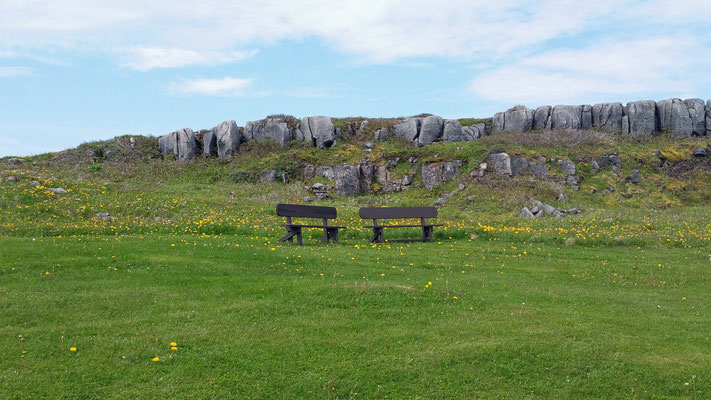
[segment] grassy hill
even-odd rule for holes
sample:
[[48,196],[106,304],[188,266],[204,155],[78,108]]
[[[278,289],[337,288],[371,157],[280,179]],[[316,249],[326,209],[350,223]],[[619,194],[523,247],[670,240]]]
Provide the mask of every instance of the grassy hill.
[[[522,134],[498,133],[476,141],[417,147],[393,140],[376,144],[370,153],[363,145],[368,136],[348,136],[331,149],[315,149],[295,143],[283,150],[261,143],[244,144],[235,158],[228,160],[200,158],[188,164],[160,158],[155,137],[128,136],[34,157],[12,164],[6,159],[0,172],[0,320],[1,382],[9,398],[339,398],[705,398],[709,396],[711,283],[708,276],[711,233],[711,165],[708,158],[692,157],[692,148],[710,146],[709,138],[680,139],[669,137],[621,138],[596,132],[530,132]],[[369,160],[377,165],[391,163],[393,174],[411,172],[410,157],[422,162],[463,160],[462,174],[431,191],[424,189],[418,172],[412,189],[390,194],[373,193],[356,197],[337,197],[312,203],[337,206],[343,231],[340,244],[321,245],[314,230],[300,248],[275,242],[283,232],[273,206],[279,202],[301,202],[306,187],[324,178],[301,179],[303,165],[332,165]],[[444,194],[451,194],[441,211],[434,243],[367,244],[369,233],[356,213],[361,206],[430,205]],[[491,153],[502,151],[525,158],[573,159],[582,178],[579,192],[559,183],[523,176],[506,179],[490,174],[476,179],[469,176]],[[532,199],[583,210],[576,216],[521,219],[518,211]],[[591,160],[614,152],[622,158],[621,176],[637,168],[643,180],[636,185],[605,169],[593,174]],[[260,182],[260,173],[273,169],[289,174],[287,182]],[[571,199],[566,203],[555,202],[561,192]],[[390,238],[418,234],[405,231],[391,234]],[[68,193],[56,194],[47,189],[60,187]],[[551,174],[562,173],[552,164]]]

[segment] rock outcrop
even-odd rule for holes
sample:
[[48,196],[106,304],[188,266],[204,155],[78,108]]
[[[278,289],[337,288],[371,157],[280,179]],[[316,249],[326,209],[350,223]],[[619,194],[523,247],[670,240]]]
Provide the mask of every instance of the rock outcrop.
[[[649,133],[658,131],[656,112],[657,107],[655,102],[651,100],[642,100],[628,103],[624,110],[623,119],[623,133],[628,133],[632,135],[643,133]],[[627,129],[624,128],[626,125]]]
[[593,105],[592,110],[592,126],[606,132],[618,132],[622,130],[623,106],[620,102],[614,103],[602,103]]
[[426,163],[422,165],[421,170],[423,185],[429,190],[453,178],[458,174],[463,163],[460,159],[456,161],[448,162]]
[[160,137],[158,141],[160,150],[163,156],[166,156],[173,153],[178,160],[185,161],[190,160],[200,153],[200,144],[191,128],[185,128]]
[[299,139],[313,142],[314,146],[321,148],[329,148],[336,142],[336,131],[332,122],[331,118],[323,116],[315,116],[311,117],[305,117],[301,120],[300,129],[304,137]]
[[442,136],[444,122],[442,118],[438,116],[429,116],[422,119],[421,124],[420,130],[417,143],[421,146],[428,145],[433,143],[439,140]]
[[272,117],[261,120],[246,122],[244,136],[247,141],[252,140],[259,141],[270,140],[285,148],[288,142],[295,139],[295,129],[288,126],[287,122],[284,118],[278,117]]
[[[239,129],[234,120],[228,120],[213,128],[210,132],[214,136],[217,154],[220,158],[228,158],[233,156],[238,150],[242,140],[242,136]],[[205,145],[205,138],[203,138],[203,142]]]
[[516,106],[504,112],[496,113],[493,118],[493,131],[500,131],[521,132],[531,130],[533,125],[534,111],[523,106]]
[[681,99],[676,98],[657,102],[658,127],[661,131],[665,131],[677,136],[686,137],[691,136],[692,132],[692,121],[687,106]]
[[489,156],[488,165],[490,165],[495,173],[501,176],[508,177],[512,175],[511,162],[510,156],[506,153],[495,153],[490,155]]

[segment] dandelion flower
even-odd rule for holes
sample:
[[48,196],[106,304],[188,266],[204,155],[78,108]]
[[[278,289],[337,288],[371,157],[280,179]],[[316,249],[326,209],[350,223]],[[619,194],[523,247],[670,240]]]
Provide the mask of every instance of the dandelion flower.
[[160,361],[159,357],[157,356],[155,356],[152,360],[153,362],[157,362]]
[[171,350],[173,351],[177,351],[178,347],[177,349],[177,346],[171,346]]
[[177,346],[177,343],[175,342],[170,342],[170,346],[173,347]]
[[70,350],[72,352],[76,352],[77,350],[77,348],[75,347],[70,347],[69,351]]

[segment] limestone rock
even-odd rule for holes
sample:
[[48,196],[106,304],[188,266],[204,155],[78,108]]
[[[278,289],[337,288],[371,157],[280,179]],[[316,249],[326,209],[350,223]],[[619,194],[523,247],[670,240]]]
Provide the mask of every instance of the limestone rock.
[[511,172],[511,176],[517,176],[522,175],[526,173],[528,169],[528,162],[525,158],[519,157],[515,157],[510,160]]
[[501,176],[507,176],[507,177],[512,175],[511,162],[510,156],[506,153],[496,153],[489,155],[489,162],[492,166],[493,171]]
[[420,131],[421,121],[419,118],[409,118],[393,126],[393,131],[394,135],[408,141],[415,141],[418,137]]
[[386,141],[388,138],[390,132],[389,132],[388,128],[382,128],[374,132],[374,140],[379,141]]
[[359,195],[361,191],[360,172],[360,166],[354,165],[344,164],[334,167],[335,179],[335,187],[334,189],[337,194],[350,197]]
[[655,102],[651,100],[645,100],[641,101],[629,102],[623,111],[628,118],[629,131],[624,133],[630,133],[632,136],[640,133],[650,133],[658,131],[656,112],[657,106]]
[[217,140],[215,135],[212,131],[208,131],[210,132],[205,133],[202,140],[203,144],[203,154],[210,157],[217,156]]
[[620,102],[613,103],[605,103],[595,104],[592,108],[592,126],[606,132],[614,132],[622,130],[623,106]]
[[583,129],[583,106],[556,105],[551,112],[551,129]]
[[431,144],[439,140],[442,136],[444,122],[442,118],[438,116],[433,116],[426,117],[422,120],[421,125],[420,132],[418,138],[418,144],[422,146]]
[[53,193],[58,194],[65,194],[69,192],[63,188],[60,187],[56,188],[47,188],[47,190]]
[[706,113],[706,134],[707,136],[711,136],[711,99],[708,99],[706,103],[706,109],[705,107]]
[[539,178],[547,178],[549,175],[549,171],[547,166],[543,164],[541,164],[531,161],[529,164],[528,168],[534,176],[538,177]]
[[233,157],[239,148],[242,141],[242,135],[235,121],[231,120],[223,122],[212,129],[210,133],[214,134],[217,150],[217,155],[221,158],[226,158]]
[[301,120],[301,125],[300,127],[304,135],[304,140],[307,140],[311,139],[316,147],[323,148],[329,148],[336,142],[336,131],[332,122],[331,118],[323,116],[314,116],[312,117],[306,117]]
[[552,107],[547,105],[536,108],[534,113],[533,122],[533,129],[538,130],[551,129],[551,115]]
[[563,160],[560,164],[561,171],[567,175],[575,175],[576,171],[576,167],[575,165],[572,161],[568,160]]
[[676,136],[685,137],[691,136],[692,132],[692,121],[687,107],[681,99],[675,98],[657,102],[658,122],[658,128],[663,131],[666,131]]
[[534,111],[523,106],[516,106],[506,111],[495,114],[493,120],[494,131],[502,131],[521,132],[531,130],[533,123]]
[[535,218],[535,216],[527,207],[523,207],[519,215],[520,218],[531,218],[531,219]]
[[259,141],[270,140],[276,142],[279,146],[284,147],[288,144],[288,142],[296,138],[295,128],[293,129],[288,126],[286,120],[281,117],[272,117],[261,120],[247,122],[245,126],[245,133],[244,138],[247,140],[252,140]]
[[633,169],[632,174],[630,178],[631,183],[635,184],[639,184],[641,182],[641,178],[638,170],[637,169]]
[[462,165],[462,160],[456,160],[458,161],[434,163],[431,164],[427,163],[423,164],[421,168],[421,173],[424,187],[429,190],[451,179],[457,175]]
[[199,144],[193,131],[189,128],[185,128],[163,136],[159,138],[159,147],[164,157],[173,153],[178,160],[185,161],[192,159],[199,153]]
[[360,193],[368,193],[371,191],[371,187],[374,175],[374,168],[373,164],[369,163],[363,163],[358,167],[360,168],[359,175],[359,183]]
[[693,147],[692,154],[693,156],[698,158],[702,158],[707,156],[707,149],[702,147],[695,147],[694,149]]
[[451,120],[447,120],[444,122],[443,135],[442,137],[444,142],[458,142],[462,141],[471,140],[466,138],[461,125],[458,120],[455,119]]
[[261,173],[259,177],[260,181],[265,182],[276,182],[277,178],[277,171],[273,169]]
[[692,123],[692,135],[698,136],[702,136],[706,134],[706,127],[707,127],[705,119],[706,114],[704,100],[697,98],[683,100],[686,106]]

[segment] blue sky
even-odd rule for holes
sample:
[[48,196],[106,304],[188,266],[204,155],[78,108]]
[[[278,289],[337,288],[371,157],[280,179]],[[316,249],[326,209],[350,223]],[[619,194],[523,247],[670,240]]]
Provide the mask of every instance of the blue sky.
[[348,116],[405,116],[426,112],[448,117],[486,117],[515,105],[576,104],[644,99],[711,97],[711,30],[706,19],[711,13],[711,1],[647,1],[599,0],[595,2],[564,1],[482,0],[425,1],[421,0],[276,0],[204,1],[0,0],[0,156],[37,154],[123,134],[164,134],[184,127],[209,128],[231,118],[240,125],[273,114]]

